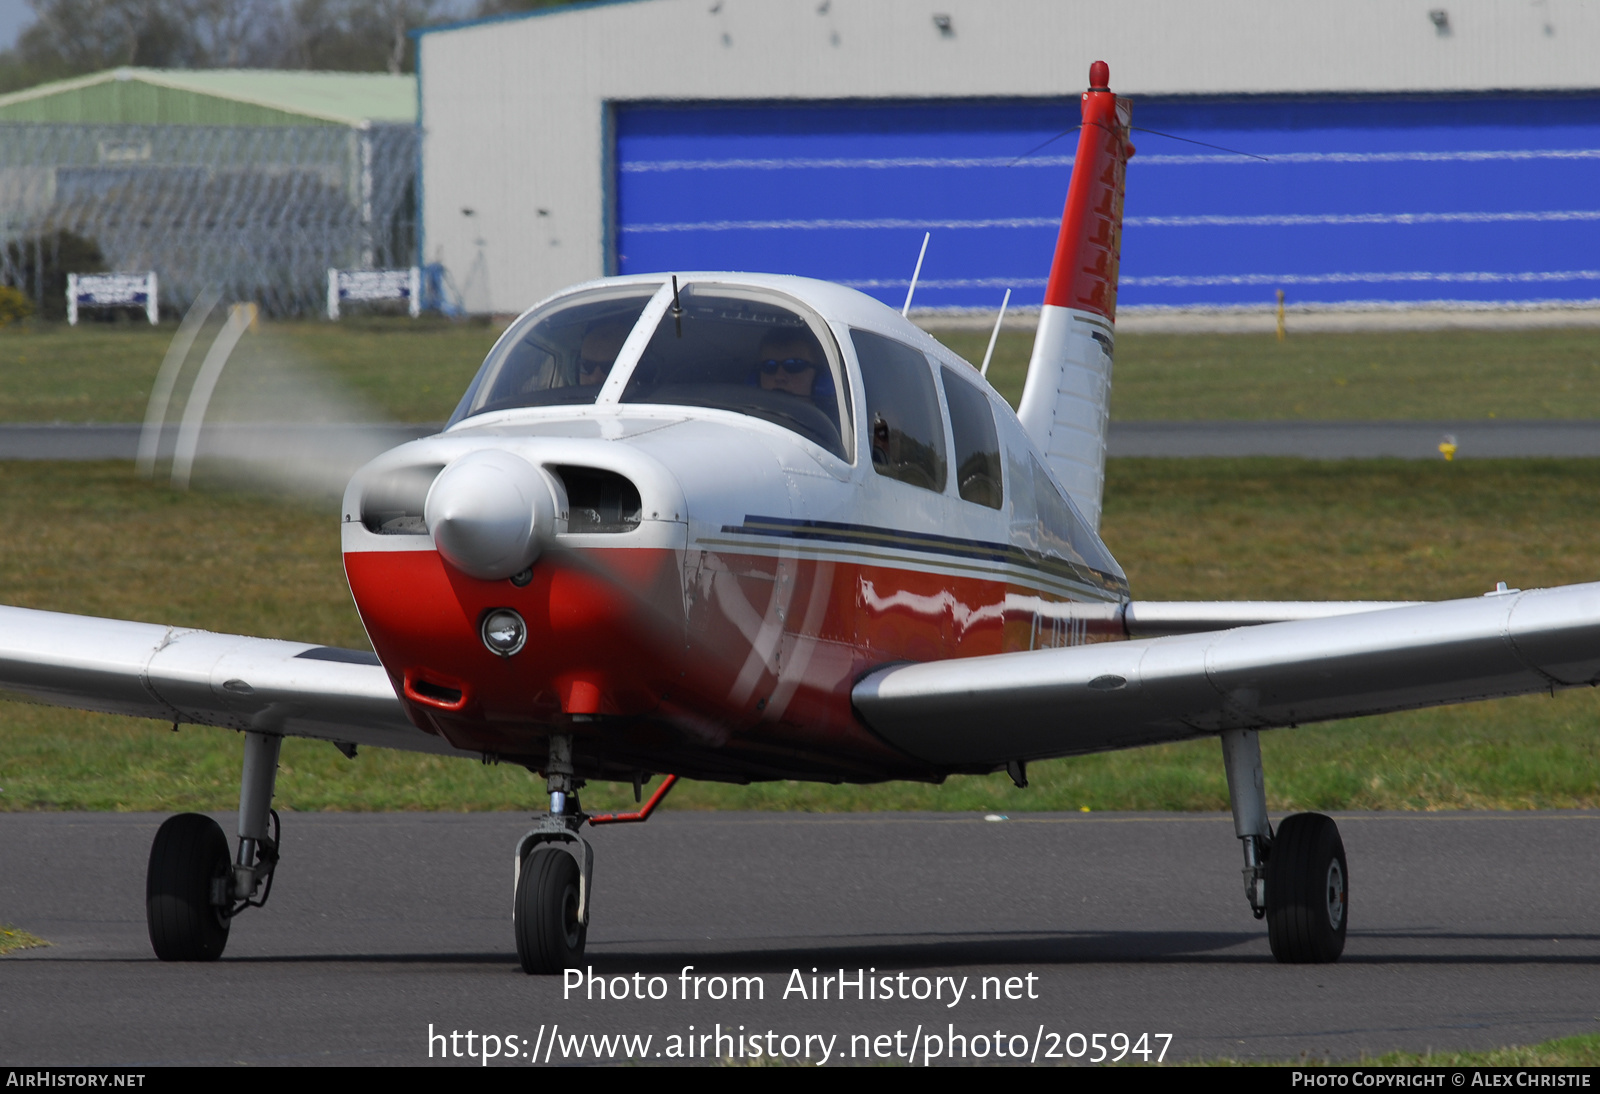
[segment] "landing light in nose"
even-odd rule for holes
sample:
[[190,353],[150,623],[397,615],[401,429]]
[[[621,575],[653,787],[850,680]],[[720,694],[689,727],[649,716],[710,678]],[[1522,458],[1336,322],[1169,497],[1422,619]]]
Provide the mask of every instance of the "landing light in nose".
[[527,638],[526,623],[518,613],[510,609],[494,609],[485,614],[480,629],[483,642],[490,651],[502,657],[510,657],[522,650]]

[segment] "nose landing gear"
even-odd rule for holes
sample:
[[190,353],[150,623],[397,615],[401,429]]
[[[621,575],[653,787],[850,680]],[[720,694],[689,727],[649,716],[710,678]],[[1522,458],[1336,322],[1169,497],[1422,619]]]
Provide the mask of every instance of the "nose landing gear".
[[550,800],[549,812],[518,842],[515,861],[513,923],[519,961],[524,972],[533,975],[556,974],[581,961],[586,940],[593,861],[592,848],[579,831],[586,819],[575,791],[582,785],[573,775],[571,735],[552,734],[545,771]]
[[[521,968],[530,975],[551,975],[579,966],[586,943],[593,872],[593,850],[579,831],[583,825],[645,822],[677,782],[677,775],[667,775],[649,801],[636,813],[583,814],[576,792],[584,783],[573,774],[571,735],[556,734],[551,736],[545,772],[550,799],[549,811],[518,842],[515,859],[514,888],[514,931]],[[636,802],[643,781],[649,777],[641,772],[635,779]]]

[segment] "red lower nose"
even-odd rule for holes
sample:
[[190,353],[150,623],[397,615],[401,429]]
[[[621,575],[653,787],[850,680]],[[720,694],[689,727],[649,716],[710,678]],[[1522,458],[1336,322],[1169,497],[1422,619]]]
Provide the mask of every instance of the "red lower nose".
[[[482,741],[458,742],[464,726],[479,725],[491,736],[530,734],[578,715],[641,715],[653,711],[677,674],[669,665],[683,642],[682,597],[674,552],[658,549],[610,549],[545,557],[535,564],[533,580],[520,589],[508,580],[479,580],[454,569],[432,551],[346,553],[345,566],[356,604],[375,648],[414,713],[462,747],[486,747]],[[522,615],[529,634],[523,649],[507,659],[486,648],[479,631],[486,613],[508,607]]]

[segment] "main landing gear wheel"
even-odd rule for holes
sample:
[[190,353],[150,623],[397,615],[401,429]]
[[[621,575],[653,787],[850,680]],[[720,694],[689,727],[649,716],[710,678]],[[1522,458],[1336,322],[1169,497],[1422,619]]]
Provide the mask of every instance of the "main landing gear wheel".
[[1338,959],[1344,947],[1348,917],[1348,877],[1344,848],[1335,822],[1323,814],[1303,813],[1284,818],[1271,845],[1266,874],[1266,914],[1271,952],[1278,961],[1286,963],[1328,963]]
[[208,816],[190,813],[172,816],[160,827],[152,846],[147,873],[147,921],[150,940],[158,958],[165,961],[209,961],[218,959],[226,946],[230,925],[227,903],[212,903],[215,893],[226,897],[232,868],[228,842],[220,826]]
[[532,852],[525,861],[518,880],[515,904],[515,932],[518,955],[524,972],[535,975],[555,974],[578,965],[583,956],[586,939],[586,925],[579,920],[580,878],[578,866],[571,854],[556,848],[541,848]]

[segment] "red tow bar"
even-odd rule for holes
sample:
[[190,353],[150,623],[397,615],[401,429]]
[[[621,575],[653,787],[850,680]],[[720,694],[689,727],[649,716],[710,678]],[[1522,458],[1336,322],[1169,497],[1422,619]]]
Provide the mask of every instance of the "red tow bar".
[[678,776],[672,774],[665,776],[657,790],[638,812],[626,813],[611,813],[592,816],[588,824],[595,825],[614,823],[630,823],[646,821],[657,806],[666,796],[678,780]]

